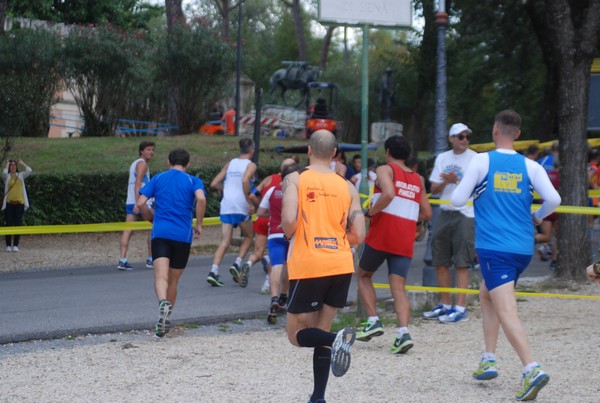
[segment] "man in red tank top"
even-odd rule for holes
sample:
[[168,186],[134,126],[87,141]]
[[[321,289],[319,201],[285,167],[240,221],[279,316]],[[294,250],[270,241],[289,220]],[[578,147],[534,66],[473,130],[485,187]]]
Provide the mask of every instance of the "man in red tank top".
[[390,352],[396,354],[404,354],[414,345],[408,331],[408,324],[410,316],[410,305],[405,290],[406,277],[413,254],[417,222],[431,219],[431,207],[425,191],[424,181],[420,175],[404,165],[411,152],[411,148],[407,138],[400,136],[392,136],[385,141],[385,146],[387,164],[377,168],[377,178],[371,207],[364,217],[371,218],[371,223],[359,264],[358,278],[359,282],[359,294],[369,316],[367,325],[357,336],[357,340],[368,341],[373,337],[382,335],[384,332],[382,324],[376,312],[376,294],[372,280],[373,273],[386,261],[388,266],[389,280],[399,327]]

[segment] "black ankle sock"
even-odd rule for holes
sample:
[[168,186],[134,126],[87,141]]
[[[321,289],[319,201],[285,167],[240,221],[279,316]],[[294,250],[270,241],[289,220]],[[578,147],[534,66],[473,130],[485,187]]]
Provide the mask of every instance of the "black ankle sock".
[[297,332],[296,337],[298,344],[302,347],[331,347],[335,339],[336,335],[335,333],[327,332],[321,329],[317,328],[305,328]]
[[271,299],[271,303],[278,302],[278,297],[272,297]]
[[313,357],[314,388],[310,401],[315,402],[320,399],[324,399],[325,392],[328,380],[331,362],[331,349],[326,347],[315,347]]
[[288,295],[284,293],[281,293],[279,296],[278,301],[279,305],[283,306],[286,305],[288,297]]

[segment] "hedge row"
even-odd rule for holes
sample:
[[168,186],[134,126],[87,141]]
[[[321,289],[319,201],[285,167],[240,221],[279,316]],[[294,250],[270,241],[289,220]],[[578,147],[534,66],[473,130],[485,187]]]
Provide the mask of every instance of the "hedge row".
[[[50,225],[119,222],[124,220],[125,214],[124,209],[128,177],[128,173],[62,175],[34,174],[27,179],[26,183],[30,206],[24,217],[24,225]],[[190,173],[199,177],[203,180],[207,189],[207,202],[206,217],[219,216],[220,199],[218,193],[209,189],[210,181],[219,173],[220,167],[206,167],[198,169],[191,169]],[[272,168],[259,169],[258,177],[263,177],[274,172]]]

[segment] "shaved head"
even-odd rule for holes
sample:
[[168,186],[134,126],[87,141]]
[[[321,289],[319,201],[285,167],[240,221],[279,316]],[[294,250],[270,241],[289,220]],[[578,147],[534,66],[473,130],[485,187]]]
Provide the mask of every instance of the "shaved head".
[[283,160],[280,166],[280,172],[283,172],[284,168],[292,164],[293,164],[297,162],[293,159],[291,158],[287,158]]
[[318,130],[312,134],[309,144],[314,157],[320,159],[330,159],[334,156],[334,151],[337,147],[337,142],[335,137],[330,131],[326,130]]

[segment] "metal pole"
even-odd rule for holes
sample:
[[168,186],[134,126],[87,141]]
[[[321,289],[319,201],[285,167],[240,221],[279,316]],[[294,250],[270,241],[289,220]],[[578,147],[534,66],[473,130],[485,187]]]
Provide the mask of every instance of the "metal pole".
[[436,14],[436,23],[438,27],[437,62],[436,102],[435,115],[435,156],[447,150],[447,138],[446,134],[447,118],[447,85],[446,66],[447,68],[445,41],[446,29],[448,21],[448,15],[445,10],[445,0],[439,0],[439,8]]
[[361,182],[359,192],[360,193],[361,205],[365,211],[369,208],[368,203],[369,192],[368,175],[368,158],[367,154],[368,138],[368,108],[369,104],[368,99],[369,92],[368,71],[368,38],[369,26],[364,24],[362,32],[362,81],[361,104],[361,158],[362,162],[361,173]]
[[[435,15],[438,28],[437,61],[436,103],[435,106],[435,132],[434,151],[436,156],[447,150],[447,137],[446,133],[447,121],[447,87],[446,66],[447,68],[445,41],[446,29],[448,21],[448,15],[445,10],[445,0],[439,0],[438,5],[438,10]],[[437,286],[437,277],[435,268],[431,266],[432,262],[431,240],[431,236],[436,219],[439,215],[440,211],[439,205],[433,205],[433,215],[430,224],[427,247],[424,259],[425,267],[423,268],[422,283],[425,286]]]
[[[361,171],[361,182],[359,190],[361,205],[364,212],[369,209],[369,193],[368,173],[367,169],[368,163],[367,153],[368,139],[368,96],[369,92],[368,71],[368,39],[369,25],[364,25],[362,31],[362,81],[361,104],[361,158],[362,162]],[[360,296],[357,297],[357,317],[362,318],[366,316],[365,306],[361,301]],[[357,255],[360,256],[364,244],[361,244]]]
[[235,135],[239,137],[239,118],[241,115],[241,46],[241,38],[242,16],[242,10],[243,0],[238,1],[238,21],[237,44],[237,49],[236,72],[236,98],[235,103],[236,107],[235,126]]
[[258,165],[259,161],[260,138],[261,124],[262,100],[263,89],[258,87],[255,91],[255,115],[254,134],[255,152],[252,161]]

